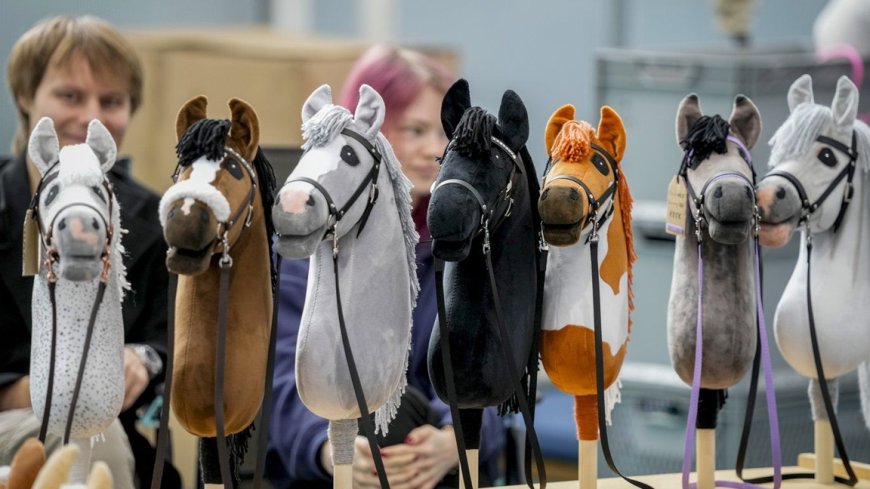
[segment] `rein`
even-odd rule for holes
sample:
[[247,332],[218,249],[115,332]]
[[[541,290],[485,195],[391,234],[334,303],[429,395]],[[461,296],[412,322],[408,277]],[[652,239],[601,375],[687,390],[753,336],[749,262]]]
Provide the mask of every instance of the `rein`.
[[57,328],[56,284],[59,278],[54,270],[54,265],[58,260],[59,256],[53,240],[53,230],[55,219],[65,209],[76,206],[84,206],[96,211],[103,221],[106,231],[106,237],[101,258],[103,263],[96,295],[90,314],[83,348],[64,431],[63,445],[69,444],[72,424],[80,391],[96,319],[109,279],[108,273],[111,266],[110,246],[114,231],[111,222],[114,195],[112,185],[104,175],[102,184],[107,193],[108,222],[99,209],[87,204],[69,204],[56,211],[47,229],[44,225],[39,210],[40,197],[49,176],[53,175],[52,170],[59,165],[59,160],[51,165],[40,180],[29,207],[28,212],[38,225],[38,229],[41,245],[46,251],[45,266],[47,270],[47,278],[50,302],[52,309],[52,326],[48,380],[45,404],[39,434],[39,441],[45,443],[51,412],[56,364]]
[[[561,175],[548,179],[548,173],[551,168],[549,160],[543,178],[544,184],[562,179],[578,184],[585,192],[590,210],[582,224],[584,228],[591,224],[591,231],[587,237],[587,242],[590,246],[592,280],[595,365],[597,416],[600,443],[605,460],[611,471],[633,486],[643,489],[652,489],[651,486],[626,476],[621,473],[616,465],[611,452],[607,432],[606,409],[604,395],[605,390],[604,379],[604,356],[600,296],[598,247],[599,241],[599,229],[615,212],[615,199],[617,195],[617,186],[620,176],[618,166],[614,157],[603,148],[591,142],[592,149],[602,155],[608,161],[615,178],[598,199],[585,183],[573,176],[567,175]],[[609,199],[612,205],[599,217],[598,211]]]
[[[823,136],[818,136],[817,141],[833,146],[846,154],[850,159],[849,163],[837,176],[815,202],[811,203],[803,186],[795,176],[785,171],[773,171],[761,179],[780,175],[792,184],[798,193],[802,203],[801,214],[798,225],[803,224],[806,232],[807,272],[806,288],[807,292],[807,308],[809,323],[809,330],[814,363],[827,417],[830,422],[837,449],[849,479],[835,475],[835,482],[853,487],[858,483],[858,479],[851,465],[840,430],[823,367],[812,306],[811,285],[811,261],[813,245],[812,233],[809,226],[809,219],[842,180],[846,177],[846,186],[838,215],[833,227],[834,233],[838,230],[853,195],[854,189],[852,182],[858,157],[857,148],[856,133],[853,131],[851,148],[836,140]],[[754,387],[757,382],[757,368],[753,364],[753,387],[751,388],[747,414],[747,420],[751,423],[751,410],[754,403]],[[810,479],[815,477],[815,473],[794,473],[782,475],[782,480],[801,479]],[[742,468],[745,448],[743,439],[741,439],[741,448],[738,458],[738,476]],[[771,480],[770,476],[747,480],[747,482],[765,483]],[[744,426],[744,438],[748,438],[747,430]]]
[[[756,238],[761,220],[755,204],[753,213],[755,237],[754,256],[757,344],[753,365],[752,381],[740,444],[736,470],[738,477],[744,482],[714,481],[714,487],[723,487],[739,489],[762,489],[755,484],[773,482],[775,488],[779,488],[782,480],[788,477],[781,474],[781,459],[780,436],[771,362],[761,292],[760,246]],[[682,469],[682,488],[687,489],[697,487],[697,483],[689,483],[694,450],[699,407],[703,353],[703,289],[702,226],[705,222],[703,199],[709,185],[724,177],[737,177],[747,182],[755,189],[754,181],[739,172],[722,172],[709,179],[702,188],[700,194],[695,194],[687,176],[687,163],[692,156],[688,151],[680,172],[685,181],[696,212],[694,219],[698,258],[698,290],[695,352],[689,411],[687,420]],[[769,425],[772,463],[774,475],[766,479],[743,479],[742,472],[750,431],[758,380],[759,364],[763,365]],[[752,171],[753,179],[755,174],[750,153],[741,140],[729,135],[727,139],[733,142],[741,149],[745,160]],[[714,404],[711,409],[718,412],[720,405]],[[716,416],[711,416],[714,427]]]
[[[533,350],[527,366],[535,366],[529,369],[529,392],[524,395],[522,382],[514,364],[514,352],[504,320],[491,258],[491,235],[511,214],[514,201],[512,194],[516,172],[526,177],[521,158],[499,139],[491,136],[491,141],[508,155],[513,163],[510,176],[503,190],[497,194],[493,203],[487,204],[474,186],[462,179],[446,179],[432,189],[432,195],[439,189],[448,185],[457,185],[469,191],[481,209],[481,220],[475,236],[483,235],[482,249],[491,289],[502,352],[505,358],[510,378],[518,380],[514,390],[527,431],[527,443],[534,458],[542,488],[546,488],[546,469],[534,426],[534,400],[535,373],[537,364],[537,337],[540,330],[543,288],[543,272],[546,266],[546,250],[541,239],[538,251],[538,263]],[[473,488],[466,452],[466,446],[457,399],[449,340],[444,290],[444,261],[433,257],[435,268],[435,278],[441,351],[447,395],[456,437],[460,470],[464,487]],[[531,471],[527,469],[526,476],[528,487],[534,487],[531,476]],[[531,466],[528,458],[525,465]]]
[[327,201],[329,213],[328,224],[324,237],[332,236],[332,254],[338,318],[343,348],[360,414],[359,420],[371,451],[381,487],[385,489],[389,489],[389,484],[375,434],[374,428],[354,358],[345,322],[340,292],[339,264],[338,260],[339,254],[337,226],[346,213],[356,202],[366,188],[371,184],[365,210],[359,222],[358,237],[365,225],[378,196],[377,181],[382,158],[376,147],[360,134],[345,127],[340,133],[352,138],[364,146],[374,159],[374,165],[343,207],[338,208],[327,190],[316,180],[306,177],[298,177],[287,181],[285,185],[295,181],[302,181],[315,187]]

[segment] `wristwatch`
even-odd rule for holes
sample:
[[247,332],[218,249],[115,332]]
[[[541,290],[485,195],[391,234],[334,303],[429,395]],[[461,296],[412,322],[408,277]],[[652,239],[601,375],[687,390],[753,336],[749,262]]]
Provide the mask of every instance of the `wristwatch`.
[[143,344],[128,344],[127,346],[129,347],[139,356],[149,375],[149,380],[152,379],[162,371],[163,367],[163,361],[153,347]]

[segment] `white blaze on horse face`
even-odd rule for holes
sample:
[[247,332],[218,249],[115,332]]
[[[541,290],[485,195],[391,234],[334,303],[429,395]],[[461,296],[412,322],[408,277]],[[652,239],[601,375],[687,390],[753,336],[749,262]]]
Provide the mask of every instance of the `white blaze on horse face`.
[[[346,165],[338,156],[345,143],[345,137],[336,137],[326,145],[309,149],[287,180],[291,180],[300,177],[306,177],[322,183],[325,176],[338,171],[341,165]],[[283,212],[290,214],[298,214],[304,212],[306,208],[306,203],[311,195],[317,191],[312,185],[303,181],[292,181],[283,186],[280,191],[280,201]],[[337,201],[335,205],[343,205]],[[337,198],[336,194],[330,197]]]
[[[108,200],[110,196],[106,194],[103,184],[104,176],[100,168],[100,164],[90,147],[85,144],[79,144],[62,148],[59,155],[58,176],[42,190],[40,209],[43,224],[47,226],[54,220],[57,213],[63,209],[78,204],[87,205],[99,210],[105,222],[110,222],[112,217],[108,215]],[[46,203],[54,192],[57,192],[48,205]],[[102,200],[95,195],[99,190]],[[57,185],[57,191],[52,190]]]
[[230,216],[230,205],[226,198],[213,184],[217,177],[217,173],[220,169],[221,160],[211,160],[203,156],[191,164],[192,170],[187,179],[179,181],[169,188],[161,199],[159,213],[162,227],[166,225],[168,214],[173,204],[179,200],[183,200],[182,212],[189,213],[193,204],[198,201],[209,207],[218,222],[225,222]]

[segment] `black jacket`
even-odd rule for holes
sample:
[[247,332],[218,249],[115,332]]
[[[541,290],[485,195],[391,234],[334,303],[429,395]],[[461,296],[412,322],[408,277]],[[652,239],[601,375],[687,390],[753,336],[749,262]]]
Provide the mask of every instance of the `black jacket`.
[[[121,238],[126,251],[124,259],[131,288],[126,294],[122,305],[125,334],[125,343],[141,343],[151,345],[166,360],[167,296],[168,278],[165,263],[166,247],[158,217],[159,196],[135,182],[129,173],[129,160],[122,159],[116,162],[109,174],[120,208],[122,227],[129,232]],[[33,279],[21,275],[23,229],[24,217],[31,198],[25,158],[23,153],[16,158],[0,157],[0,339],[0,388],[29,373],[31,341],[31,302]],[[154,396],[152,390],[160,379],[159,375],[140,399],[140,403]]]

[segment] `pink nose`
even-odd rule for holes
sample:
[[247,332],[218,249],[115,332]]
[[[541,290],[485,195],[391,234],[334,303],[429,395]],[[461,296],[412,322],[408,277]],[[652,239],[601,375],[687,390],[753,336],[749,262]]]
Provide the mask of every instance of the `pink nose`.
[[280,192],[279,196],[281,208],[285,213],[292,214],[300,214],[306,211],[306,207],[312,207],[315,205],[315,201],[310,192],[304,190],[294,189],[285,189]]
[[775,195],[777,190],[777,186],[766,186],[756,190],[756,197],[759,210],[763,216],[768,215],[769,211],[776,200]]

